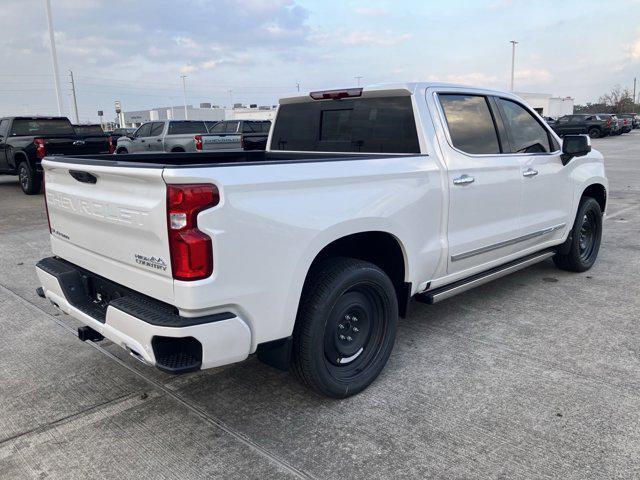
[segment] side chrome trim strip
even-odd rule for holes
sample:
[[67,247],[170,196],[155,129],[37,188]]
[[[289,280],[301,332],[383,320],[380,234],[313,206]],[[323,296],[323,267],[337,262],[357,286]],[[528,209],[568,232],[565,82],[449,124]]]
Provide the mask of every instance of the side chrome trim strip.
[[547,235],[555,231],[563,229],[567,223],[563,223],[550,227],[515,238],[494,244],[451,256],[451,261],[453,262],[465,259],[491,251],[535,238],[540,236]]

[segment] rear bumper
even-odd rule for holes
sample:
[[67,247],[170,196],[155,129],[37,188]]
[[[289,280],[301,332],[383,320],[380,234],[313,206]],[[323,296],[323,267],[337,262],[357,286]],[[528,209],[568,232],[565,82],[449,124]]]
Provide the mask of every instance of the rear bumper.
[[251,332],[246,322],[234,314],[226,312],[199,317],[181,317],[173,307],[133,291],[56,257],[42,259],[36,266],[37,274],[45,296],[66,314],[70,315],[128,351],[136,358],[169,373],[180,373],[219,366],[244,360],[249,354],[251,342]]

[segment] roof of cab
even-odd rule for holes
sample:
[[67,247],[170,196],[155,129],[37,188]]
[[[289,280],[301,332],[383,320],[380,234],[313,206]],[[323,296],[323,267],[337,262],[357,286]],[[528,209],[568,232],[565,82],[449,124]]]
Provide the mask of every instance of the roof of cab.
[[[450,88],[453,90],[464,90],[475,93],[480,93],[518,98],[518,96],[510,92],[502,91],[467,85],[442,82],[400,82],[396,83],[384,83],[368,85],[361,87],[326,88],[320,91],[339,90],[343,90],[355,88],[362,88],[362,96],[366,97],[385,96],[405,96],[413,95],[419,91],[431,88]],[[280,104],[297,103],[311,101],[315,101],[310,97],[310,93],[280,98]]]

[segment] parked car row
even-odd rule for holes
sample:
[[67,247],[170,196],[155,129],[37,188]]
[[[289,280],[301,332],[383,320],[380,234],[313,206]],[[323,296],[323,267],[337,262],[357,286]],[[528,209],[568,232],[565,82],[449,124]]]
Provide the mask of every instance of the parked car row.
[[217,122],[189,120],[164,120],[145,123],[132,133],[119,137],[114,148],[116,154],[125,154],[151,152],[166,152],[175,153],[204,151],[228,149],[265,150],[271,122],[269,121],[230,120]]
[[561,136],[571,134],[587,134],[592,138],[598,138],[610,135],[614,136],[629,132],[633,129],[640,128],[640,115],[633,113],[618,114],[604,113],[596,114],[580,114],[566,115],[556,119],[549,117],[544,117],[545,120],[552,129]]

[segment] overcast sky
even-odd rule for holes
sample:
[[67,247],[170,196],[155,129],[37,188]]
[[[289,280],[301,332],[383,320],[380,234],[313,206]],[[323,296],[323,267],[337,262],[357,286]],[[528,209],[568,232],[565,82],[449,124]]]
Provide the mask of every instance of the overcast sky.
[[[640,76],[640,0],[595,1],[581,0],[532,1],[506,0],[469,1],[243,0],[193,0],[187,1],[51,0],[66,115],[70,110],[68,69],[74,70],[81,121],[95,120],[99,108],[111,119],[114,100],[121,100],[125,110],[182,104],[181,75],[187,75],[188,104],[207,102],[223,105],[233,102],[274,104],[278,97],[294,93],[298,82],[302,91],[355,85],[355,76],[362,76],[364,84],[394,81],[438,80],[506,89],[509,81],[512,39],[519,41],[516,57],[516,90],[575,97],[578,103],[595,100],[616,84],[632,88],[634,75]],[[57,113],[43,0],[0,0],[0,115]]]

